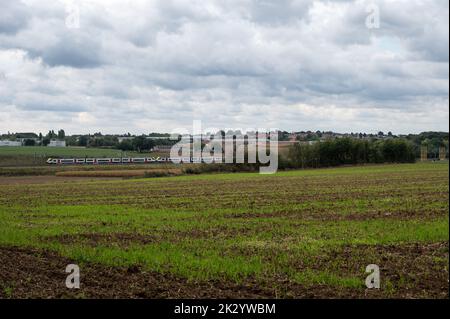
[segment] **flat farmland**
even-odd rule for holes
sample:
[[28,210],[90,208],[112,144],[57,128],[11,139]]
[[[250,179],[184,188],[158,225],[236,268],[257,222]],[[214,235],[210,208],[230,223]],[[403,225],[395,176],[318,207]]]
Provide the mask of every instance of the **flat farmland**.
[[33,147],[0,147],[0,167],[14,167],[41,166],[46,165],[46,161],[49,157],[64,158],[77,158],[94,157],[98,158],[109,157],[134,157],[165,156],[168,154],[160,153],[151,153],[123,152],[117,149],[97,148],[75,147],[45,147],[35,146]]
[[[60,182],[4,184],[0,188],[0,297],[33,297],[56,298],[66,297],[133,298],[399,298],[448,298],[449,182],[449,167],[446,163],[434,163],[368,166],[280,172],[274,175],[239,173],[122,180],[77,180]],[[81,290],[68,290],[65,286],[65,266],[71,263],[79,264],[81,272]],[[365,287],[366,267],[369,263],[379,265],[381,272],[381,289],[371,291]]]
[[66,147],[62,148],[56,147],[41,147],[37,146],[35,147],[0,147],[0,167],[14,167],[41,166],[46,165],[46,160],[50,157],[64,157],[68,158],[79,157],[83,158],[86,157],[112,157],[121,156],[121,152],[118,150],[92,148],[74,147]]

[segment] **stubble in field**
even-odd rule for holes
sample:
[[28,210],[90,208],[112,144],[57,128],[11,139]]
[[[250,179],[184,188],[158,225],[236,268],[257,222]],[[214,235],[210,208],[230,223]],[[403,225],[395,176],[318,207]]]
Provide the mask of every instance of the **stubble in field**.
[[[31,263],[39,264],[51,287],[63,281],[56,274],[65,262],[78,263],[85,275],[81,290],[76,293],[84,297],[244,297],[276,297],[280,298],[323,297],[418,297],[448,298],[448,164],[410,164],[283,172],[270,177],[254,174],[222,174],[134,180],[4,185],[0,190],[0,252],[1,262],[18,258],[29,258]],[[24,286],[23,276],[33,277],[32,270],[20,268],[1,270],[3,297],[18,296],[62,297],[67,292],[63,288],[41,290],[31,279],[29,287]],[[381,290],[369,291],[365,286],[365,267],[375,263],[381,267]],[[119,276],[125,285],[98,285],[103,276],[106,283],[114,276]],[[159,281],[159,293],[147,283]],[[179,287],[178,294],[169,293],[169,286]],[[52,280],[51,267],[55,267],[55,284]],[[203,295],[193,287],[203,287]],[[39,251],[44,252],[40,260]]]

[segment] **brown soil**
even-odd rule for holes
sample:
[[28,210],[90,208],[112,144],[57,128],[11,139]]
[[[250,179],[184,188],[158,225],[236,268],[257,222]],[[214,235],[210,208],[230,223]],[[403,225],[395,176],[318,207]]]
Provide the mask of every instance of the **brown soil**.
[[328,270],[333,273],[338,273],[342,276],[365,276],[365,266],[371,264],[379,265],[381,274],[381,287],[388,297],[401,298],[449,298],[449,271],[448,267],[449,257],[449,249],[448,242],[441,243],[388,245],[361,245],[347,246],[316,256],[313,262],[296,261],[295,264],[298,269],[310,268],[320,271]]
[[[67,234],[52,236],[43,236],[39,238],[44,242],[55,242],[66,245],[78,244],[82,244],[93,247],[100,245],[105,246],[116,246],[124,248],[130,247],[132,245],[143,245],[160,242],[170,242],[177,243],[187,238],[192,239],[214,239],[218,240],[228,238],[234,238],[235,236],[245,234],[250,229],[241,228],[231,229],[224,227],[215,227],[217,228],[205,229],[194,229],[186,231],[170,231],[168,230],[163,233],[151,234],[127,233],[91,233]],[[262,227],[258,230],[261,231]]]
[[55,176],[66,177],[122,177],[126,178],[133,177],[144,177],[148,175],[151,176],[159,174],[170,175],[181,175],[182,172],[181,169],[159,169],[161,170],[153,169],[135,169],[131,170],[110,170],[74,171],[57,172]]
[[0,185],[20,185],[37,184],[58,183],[62,183],[78,181],[85,181],[83,182],[106,180],[116,180],[119,178],[104,177],[100,178],[86,177],[70,177],[48,176],[17,176],[13,177],[0,177]]
[[[143,298],[147,299],[164,298],[310,298],[372,298],[389,297],[410,298],[421,297],[420,290],[428,288],[426,284],[420,286],[415,289],[387,296],[382,290],[376,291],[370,291],[363,289],[351,289],[317,285],[313,287],[307,287],[290,282],[284,278],[268,280],[266,284],[257,282],[250,279],[241,284],[226,281],[192,282],[170,275],[145,271],[138,267],[123,268],[111,267],[95,264],[80,264],[81,274],[81,289],[73,290],[65,288],[66,266],[75,262],[69,259],[48,251],[39,251],[34,249],[10,248],[0,248],[0,298]],[[448,281],[439,283],[439,291],[431,296],[441,298],[448,298],[448,291],[443,291],[444,284],[448,286]]]
[[77,234],[75,235],[67,234],[55,236],[42,237],[41,240],[45,242],[56,242],[68,245],[76,243],[82,243],[86,245],[94,247],[100,245],[116,245],[122,247],[128,247],[133,244],[144,245],[151,243],[156,242],[163,240],[164,239],[157,236],[151,235],[145,235],[134,233],[112,233],[108,234],[92,233],[86,233],[84,234]]
[[442,209],[430,209],[426,212],[418,211],[399,210],[394,212],[388,212],[377,210],[369,211],[362,213],[357,213],[343,214],[323,209],[322,211],[317,209],[315,210],[304,210],[296,212],[282,212],[260,213],[228,214],[223,218],[236,219],[272,218],[281,218],[299,220],[305,221],[310,220],[333,221],[360,221],[378,219],[385,219],[408,220],[415,218],[432,218],[444,216],[449,212],[444,208]]
[[[143,298],[147,299],[196,298],[270,298],[279,297],[273,287],[262,287],[254,282],[248,281],[241,285],[230,282],[218,282],[198,283],[189,281],[169,275],[144,271],[138,267],[122,268],[107,267],[95,264],[88,264],[80,265],[81,289],[69,290],[65,285],[66,274],[65,269],[67,265],[75,262],[51,252],[19,248],[0,248],[0,298]],[[303,288],[301,295],[305,297],[324,296],[332,293],[331,288],[327,287],[319,288],[314,292]]]

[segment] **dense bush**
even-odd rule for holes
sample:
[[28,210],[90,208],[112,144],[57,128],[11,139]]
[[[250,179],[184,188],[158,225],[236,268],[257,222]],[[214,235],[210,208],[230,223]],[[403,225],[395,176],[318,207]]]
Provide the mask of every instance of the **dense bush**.
[[183,174],[193,175],[207,173],[211,173],[240,172],[257,172],[259,169],[259,164],[250,164],[246,163],[240,164],[235,163],[233,164],[225,164],[198,164],[187,167],[183,169]]
[[403,139],[371,140],[358,140],[347,138],[339,139],[316,143],[311,145],[307,144],[299,144],[292,146],[287,158],[280,161],[280,166],[288,168],[328,167],[342,165],[354,165],[368,163],[384,163],[388,162],[397,163],[414,162],[416,157],[414,147],[411,143]]
[[[404,139],[395,138],[383,140],[361,140],[348,138],[344,138],[309,144],[296,144],[292,146],[287,154],[280,154],[279,159],[279,169],[315,168],[345,165],[354,165],[376,163],[403,163],[414,162],[416,158],[414,146],[411,142]],[[184,168],[183,174],[196,174],[218,172],[258,172],[261,164],[251,164],[247,163],[239,164],[201,164]]]
[[35,140],[31,139],[26,139],[24,142],[24,146],[35,146],[36,144]]

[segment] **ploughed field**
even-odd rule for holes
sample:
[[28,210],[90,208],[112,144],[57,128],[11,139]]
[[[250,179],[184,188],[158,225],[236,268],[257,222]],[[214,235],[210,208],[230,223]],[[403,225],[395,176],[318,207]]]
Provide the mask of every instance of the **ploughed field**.
[[[0,188],[0,297],[51,297],[210,298],[224,297],[237,298],[448,298],[449,183],[447,162],[418,164],[387,165],[281,172],[275,175],[243,174],[219,174],[124,180],[84,180],[76,179],[42,183],[3,183]],[[66,265],[79,264],[81,272],[81,290],[70,290],[65,287]],[[370,290],[365,287],[366,267],[374,263],[381,268],[381,290]]]

